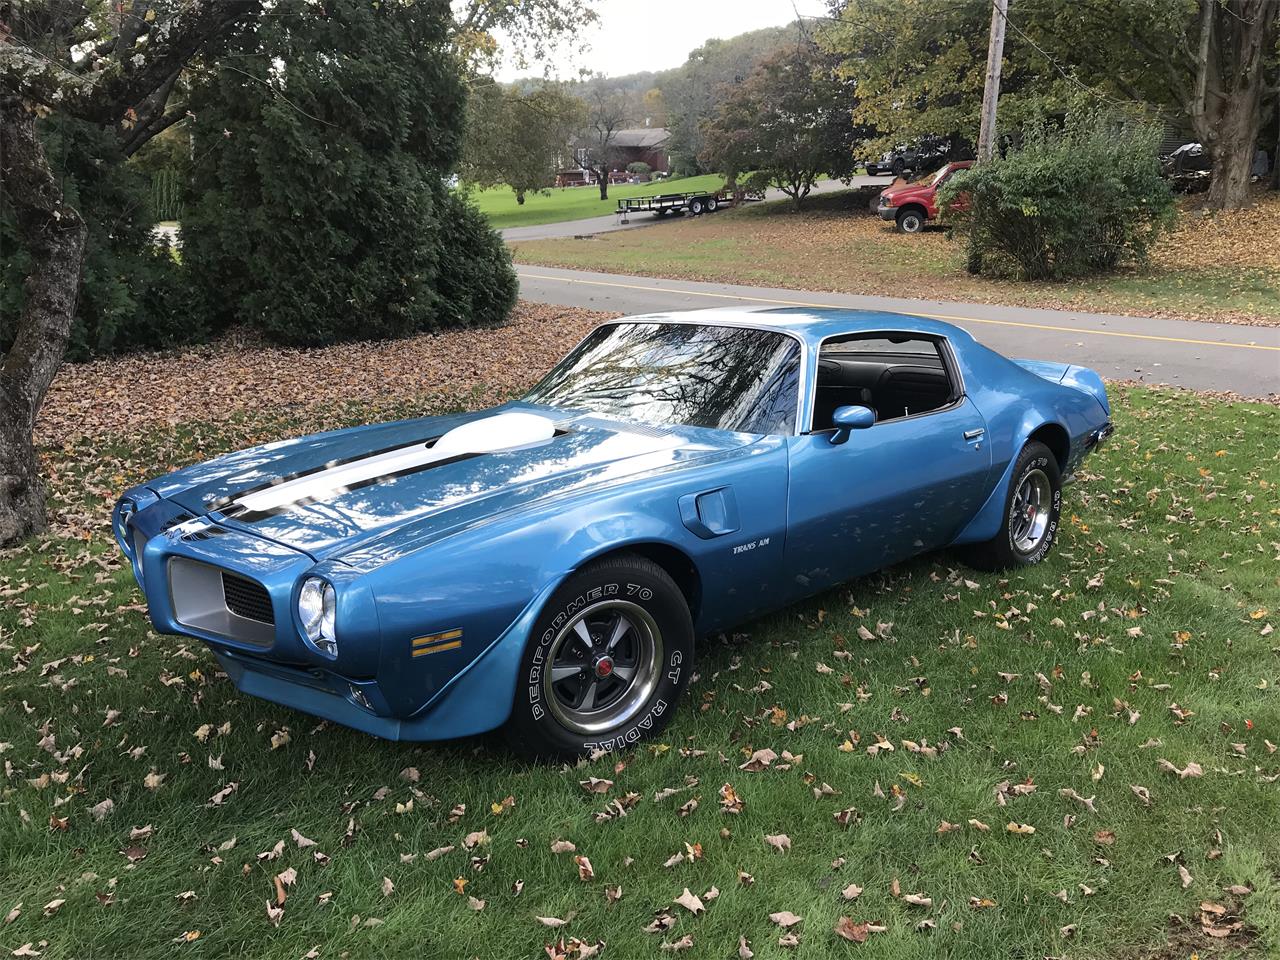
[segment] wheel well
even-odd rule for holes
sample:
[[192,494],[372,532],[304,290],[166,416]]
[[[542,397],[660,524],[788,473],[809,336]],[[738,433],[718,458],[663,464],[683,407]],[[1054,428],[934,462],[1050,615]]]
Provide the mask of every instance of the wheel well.
[[591,562],[627,553],[637,554],[662,567],[680,589],[689,607],[691,618],[696,624],[701,600],[701,580],[696,565],[683,551],[667,544],[654,542],[628,544],[591,558]]
[[1046,423],[1036,429],[1028,438],[1028,442],[1037,441],[1044,444],[1053,454],[1060,471],[1065,471],[1070,451],[1070,440],[1066,430],[1056,423]]
[[916,212],[928,219],[927,208],[921,204],[915,203],[908,203],[899,208],[898,215],[908,212]]

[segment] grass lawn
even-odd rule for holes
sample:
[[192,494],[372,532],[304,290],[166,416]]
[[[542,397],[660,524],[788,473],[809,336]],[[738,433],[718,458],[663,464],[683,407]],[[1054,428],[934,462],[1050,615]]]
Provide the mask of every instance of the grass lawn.
[[[45,957],[320,957],[538,958],[559,937],[607,942],[606,958],[658,957],[686,942],[685,957],[727,959],[745,936],[757,957],[1147,958],[1274,957],[1280,946],[1280,699],[1280,661],[1272,625],[1280,614],[1280,409],[1141,388],[1114,391],[1117,434],[1066,492],[1062,539],[1047,564],[1010,575],[977,574],[943,553],[861,580],[702,645],[699,675],[664,739],[634,752],[564,769],[517,763],[493,736],[437,746],[387,743],[237,694],[200,644],[152,634],[106,528],[113,493],[164,469],[258,441],[363,417],[362,405],[264,408],[213,422],[185,419],[120,436],[107,427],[46,446],[57,523],[51,537],[0,557],[0,949]],[[833,932],[841,916],[884,927],[856,945]],[[798,950],[780,946],[779,912],[797,914]],[[377,410],[383,416],[451,405],[421,397]],[[757,773],[738,766],[763,747],[782,756]],[[699,915],[673,903],[687,887],[706,907]],[[721,810],[724,783],[744,801],[736,815]],[[646,933],[658,910],[672,919],[668,930]],[[766,836],[789,838],[783,853]]]
[[520,262],[631,274],[876,295],[1015,304],[1271,324],[1280,323],[1280,194],[1260,192],[1255,208],[1237,214],[1203,217],[1186,208],[1177,230],[1160,240],[1148,266],[1086,281],[1034,285],[972,277],[964,271],[963,248],[940,229],[913,236],[901,235],[846,194],[828,194],[810,199],[807,212],[791,213],[789,203],[759,204],[706,217],[673,221],[652,229],[600,234],[588,239],[526,241],[512,245]]
[[717,174],[638,184],[619,184],[609,186],[607,201],[601,201],[597,186],[553,188],[546,194],[527,193],[524,205],[517,204],[514,192],[505,186],[474,191],[472,196],[481,212],[485,213],[494,229],[535,225],[580,219],[614,213],[617,199],[651,196],[668,193],[684,193],[720,190],[725,180]]

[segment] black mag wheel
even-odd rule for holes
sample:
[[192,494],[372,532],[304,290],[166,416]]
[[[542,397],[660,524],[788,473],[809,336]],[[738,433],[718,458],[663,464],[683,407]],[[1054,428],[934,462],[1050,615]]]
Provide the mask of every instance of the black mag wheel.
[[556,720],[567,729],[584,734],[596,734],[629,721],[648,700],[656,684],[663,652],[662,633],[652,616],[639,605],[623,599],[609,598],[590,604],[561,627],[547,654],[548,666],[543,672],[543,700]]
[[967,562],[978,568],[992,570],[1014,568],[1039,563],[1048,555],[1056,539],[1061,511],[1061,475],[1055,455],[1043,444],[1033,440],[1024,446],[1014,465],[1001,528],[992,540],[968,548]]
[[690,612],[683,593],[661,566],[635,554],[621,554],[587,565],[567,578],[550,598],[534,626],[521,661],[516,694],[505,732],[512,747],[522,754],[541,758],[570,759],[596,750],[623,750],[665,729],[687,684],[693,667],[694,640]]

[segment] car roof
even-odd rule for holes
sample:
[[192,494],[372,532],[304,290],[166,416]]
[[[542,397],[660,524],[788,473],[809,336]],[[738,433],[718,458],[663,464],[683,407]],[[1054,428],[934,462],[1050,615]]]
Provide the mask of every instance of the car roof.
[[972,336],[962,328],[942,321],[906,313],[832,307],[762,307],[729,307],[684,311],[674,311],[623,317],[607,322],[658,322],[732,326],[783,332],[796,336],[810,346],[816,347],[824,340],[832,337],[882,331],[911,332],[944,337],[954,342],[972,342]]

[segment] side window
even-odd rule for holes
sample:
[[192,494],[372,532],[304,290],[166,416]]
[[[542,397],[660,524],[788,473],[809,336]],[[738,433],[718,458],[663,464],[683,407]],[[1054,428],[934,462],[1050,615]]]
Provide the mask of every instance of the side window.
[[878,423],[926,413],[948,406],[959,394],[958,385],[953,383],[939,339],[915,334],[876,333],[830,341],[823,344],[819,355],[812,430],[831,429],[834,410],[843,405],[861,405],[873,409]]

